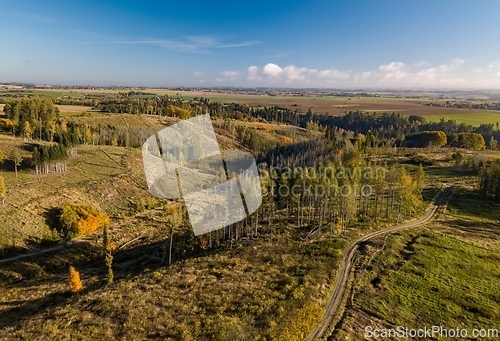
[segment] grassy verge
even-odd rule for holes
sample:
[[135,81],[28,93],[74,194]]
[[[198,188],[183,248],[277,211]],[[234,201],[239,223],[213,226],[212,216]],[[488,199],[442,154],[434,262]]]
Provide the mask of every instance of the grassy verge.
[[500,256],[497,252],[472,245],[448,235],[437,234],[429,231],[422,234],[408,232],[392,236],[387,240],[386,251],[374,260],[372,272],[366,276],[361,290],[356,296],[355,305],[369,313],[393,324],[414,327],[437,324],[449,327],[465,326],[473,328],[498,327],[500,312],[500,296],[498,290],[500,286]]

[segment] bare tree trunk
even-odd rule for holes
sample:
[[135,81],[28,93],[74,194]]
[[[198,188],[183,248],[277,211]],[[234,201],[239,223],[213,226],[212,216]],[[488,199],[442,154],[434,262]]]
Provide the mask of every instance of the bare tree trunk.
[[169,251],[169,266],[172,262],[172,254],[173,238],[173,232],[174,230],[172,225],[171,230],[170,242]]
[[16,186],[19,186],[18,179],[18,168],[17,163],[13,163],[15,164],[15,172],[16,182]]
[[272,223],[274,212],[274,203],[273,203],[270,210],[269,214],[268,225],[270,230],[270,234],[271,242],[272,243],[273,238],[272,227]]

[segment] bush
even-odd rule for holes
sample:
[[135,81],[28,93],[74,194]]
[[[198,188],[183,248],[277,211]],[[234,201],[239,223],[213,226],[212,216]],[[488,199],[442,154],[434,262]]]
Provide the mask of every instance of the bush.
[[273,338],[274,341],[295,341],[293,340],[301,341],[306,340],[308,336],[314,329],[321,319],[323,312],[322,308],[315,304],[310,304],[296,311],[285,324],[284,328],[281,331],[273,330],[271,334],[276,334]]
[[214,330],[213,340],[220,341],[241,341],[245,340],[244,329],[242,323],[238,317],[218,316],[215,326],[215,332]]

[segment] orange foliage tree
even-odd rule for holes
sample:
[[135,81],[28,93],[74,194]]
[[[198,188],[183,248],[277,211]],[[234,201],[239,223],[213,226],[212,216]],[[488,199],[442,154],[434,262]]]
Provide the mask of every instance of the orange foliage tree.
[[110,220],[108,216],[104,213],[91,206],[77,205],[64,205],[60,210],[60,216],[59,218],[61,231],[65,239],[70,239],[75,237],[88,235],[93,233],[100,228],[109,226]]
[[74,268],[75,267],[70,266],[69,271],[69,289],[71,293],[75,294],[83,290],[83,285],[81,281],[79,272]]

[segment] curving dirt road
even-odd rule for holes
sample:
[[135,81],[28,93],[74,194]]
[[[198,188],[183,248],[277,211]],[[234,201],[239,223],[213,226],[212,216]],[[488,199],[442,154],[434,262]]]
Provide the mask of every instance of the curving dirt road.
[[335,287],[328,301],[325,314],[319,326],[318,325],[309,336],[308,341],[311,341],[316,339],[325,337],[325,332],[332,322],[332,321],[341,305],[346,291],[348,279],[352,266],[354,256],[360,245],[362,243],[379,236],[399,231],[405,229],[418,226],[426,223],[434,216],[446,195],[447,191],[440,193],[440,194],[435,201],[431,209],[421,218],[417,220],[408,222],[404,224],[371,233],[362,237],[350,244],[345,251],[338,278],[336,282]]

